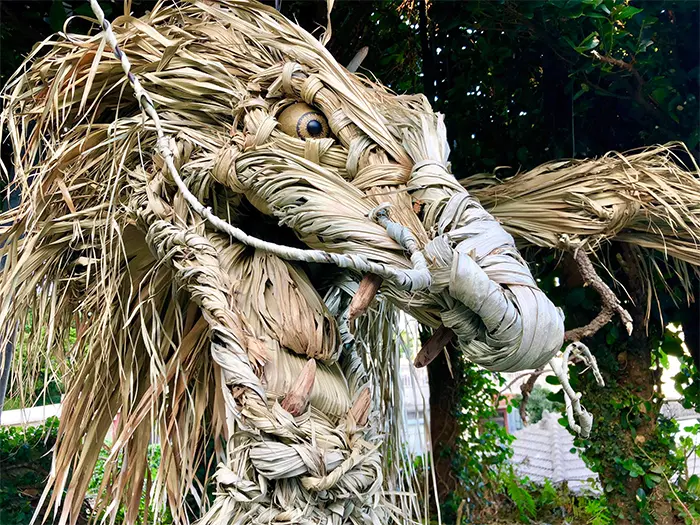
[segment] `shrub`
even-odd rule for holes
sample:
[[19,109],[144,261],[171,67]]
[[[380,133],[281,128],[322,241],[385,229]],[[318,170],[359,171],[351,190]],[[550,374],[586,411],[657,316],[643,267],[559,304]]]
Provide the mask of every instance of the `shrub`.
[[[58,418],[49,418],[44,425],[26,428],[12,427],[0,428],[0,490],[0,524],[5,525],[28,525],[37,507],[51,468],[52,457],[51,451],[56,441],[58,422]],[[86,523],[90,508],[86,506],[79,522]],[[43,518],[43,512],[38,522]]]

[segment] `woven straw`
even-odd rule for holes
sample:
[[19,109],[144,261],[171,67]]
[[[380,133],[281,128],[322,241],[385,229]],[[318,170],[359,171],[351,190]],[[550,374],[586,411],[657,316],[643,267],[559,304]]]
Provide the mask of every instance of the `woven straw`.
[[[423,96],[398,96],[339,65],[320,42],[270,8],[245,0],[212,1],[160,2],[142,19],[120,15],[110,26],[94,1],[102,32],[92,35],[58,35],[41,44],[5,88],[2,121],[14,150],[15,187],[23,193],[20,205],[3,216],[0,238],[6,269],[0,276],[0,335],[8,339],[17,323],[33,322],[21,342],[32,357],[26,377],[47,357],[65,369],[67,387],[53,470],[43,498],[59,512],[58,524],[75,523],[103,440],[114,418],[120,416],[97,507],[112,515],[124,503],[127,523],[134,523],[146,470],[146,450],[153,428],[161,437],[162,461],[150,491],[155,508],[167,502],[176,523],[189,521],[186,496],[192,496],[205,524],[263,524],[418,523],[427,520],[427,481],[417,475],[403,445],[398,375],[401,344],[396,307],[430,326],[446,325],[457,333],[460,349],[471,359],[495,371],[543,366],[561,348],[563,316],[538,288],[511,236],[450,173],[445,127]],[[331,137],[304,140],[281,131],[276,118],[285,108],[302,101],[324,114]],[[347,320],[349,301],[365,271],[384,277],[379,302],[351,328]],[[310,369],[316,372],[299,415],[282,407]],[[211,503],[195,475],[201,465],[217,486]],[[217,465],[201,463],[207,445],[213,444]],[[525,238],[552,245],[551,234]],[[498,209],[489,190],[481,188],[486,201]],[[507,227],[522,234],[514,219]]]

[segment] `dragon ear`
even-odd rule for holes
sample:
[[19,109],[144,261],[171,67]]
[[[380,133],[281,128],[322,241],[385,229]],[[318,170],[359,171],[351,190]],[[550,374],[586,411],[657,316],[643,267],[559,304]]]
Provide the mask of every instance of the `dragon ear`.
[[280,129],[287,134],[300,139],[304,140],[312,138],[327,138],[330,134],[330,130],[327,119],[321,112],[306,104],[301,102],[292,104],[283,110],[278,116],[278,120],[280,124]]

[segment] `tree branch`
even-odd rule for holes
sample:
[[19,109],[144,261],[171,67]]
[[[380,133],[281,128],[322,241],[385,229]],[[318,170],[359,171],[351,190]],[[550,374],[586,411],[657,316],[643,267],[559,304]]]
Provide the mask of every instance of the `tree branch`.
[[594,50],[593,49],[592,53],[595,57],[603,62],[613,65],[621,69],[626,70],[632,73],[639,82],[643,82],[642,81],[641,77],[636,69],[632,64],[616,58],[607,55],[603,55]]
[[522,397],[519,408],[519,412],[523,423],[527,424],[528,420],[526,409],[528,401],[537,380],[542,373],[544,373],[544,367],[541,367],[532,372],[527,381],[521,385],[521,391]]
[[589,337],[593,335],[610,321],[616,312],[622,321],[628,334],[632,333],[633,326],[632,317],[622,305],[617,297],[614,293],[608,286],[597,274],[590,259],[585,251],[579,248],[574,253],[574,259],[578,265],[579,271],[586,284],[590,286],[597,291],[601,298],[603,305],[600,313],[591,322],[584,326],[564,332],[564,341],[578,341],[585,337]]
[[594,57],[603,62],[614,66],[632,74],[636,83],[636,88],[634,91],[634,98],[641,106],[658,120],[665,123],[673,122],[667,115],[660,111],[658,107],[654,104],[657,102],[652,99],[652,103],[644,96],[643,89],[645,82],[638,70],[634,66],[634,64],[607,55],[603,55],[593,49],[592,53]]

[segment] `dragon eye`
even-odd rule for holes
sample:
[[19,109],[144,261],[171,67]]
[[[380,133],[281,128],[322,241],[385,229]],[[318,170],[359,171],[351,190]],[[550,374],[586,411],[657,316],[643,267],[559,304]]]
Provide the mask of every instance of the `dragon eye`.
[[306,126],[307,131],[310,136],[315,137],[323,132],[323,126],[318,120],[314,119],[309,121]]
[[305,140],[311,138],[325,138],[329,136],[330,132],[327,120],[323,114],[314,108],[304,103],[295,103],[285,109],[279,114],[278,119],[282,131],[292,136]]

